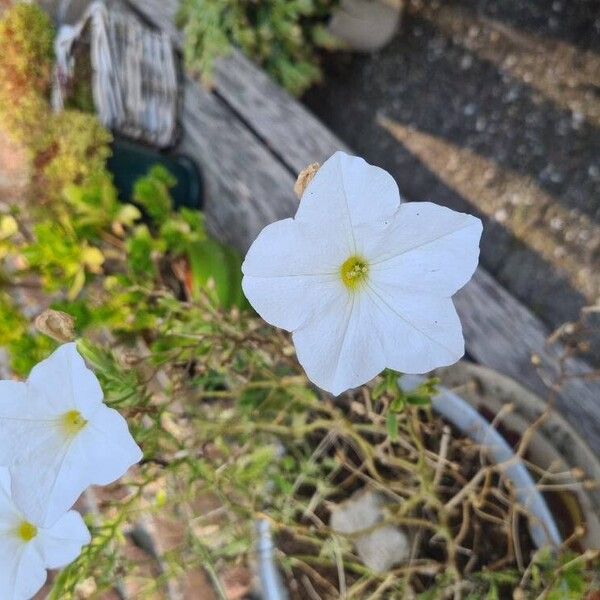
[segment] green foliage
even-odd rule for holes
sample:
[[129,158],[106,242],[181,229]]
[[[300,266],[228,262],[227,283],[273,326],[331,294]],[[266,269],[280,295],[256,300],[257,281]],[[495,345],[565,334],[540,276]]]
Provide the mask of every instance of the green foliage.
[[52,116],[47,125],[43,149],[39,154],[38,165],[40,169],[40,183],[45,195],[52,198],[61,194],[67,186],[83,184],[90,178],[106,173],[105,164],[110,152],[109,147],[112,137],[108,131],[102,127],[94,116],[76,111],[65,111]]
[[[592,583],[600,588],[600,564],[598,555],[590,552],[582,555],[578,555],[572,552],[565,552],[557,556],[548,549],[542,549],[535,556],[530,568],[531,574],[529,585],[533,591],[538,592],[544,591],[546,600],[579,600],[584,597],[585,593],[591,590]],[[594,563],[591,568],[596,571],[589,569],[586,559]],[[596,582],[592,582],[591,575],[595,572]]]
[[172,200],[170,194],[170,189],[175,186],[176,181],[166,168],[160,165],[156,165],[150,169],[147,175],[141,178],[135,182],[133,190],[133,201],[144,209],[145,212],[154,223],[160,223],[164,221],[172,211]]
[[196,299],[203,293],[208,293],[216,304],[228,308],[235,306],[239,308],[249,307],[241,289],[241,259],[238,253],[229,247],[209,238],[189,244],[188,253],[191,269],[191,296]]
[[54,29],[47,15],[36,4],[18,3],[5,12],[0,20],[0,123],[14,139],[28,149],[32,159],[33,171],[33,191],[34,201],[39,203],[58,198],[69,185],[86,183],[87,178],[106,173],[105,162],[110,153],[109,146],[111,135],[101,126],[93,115],[71,110],[56,114],[51,111],[48,101],[50,80],[52,69]]
[[[18,257],[19,277],[35,275],[47,293],[66,292],[66,301],[91,325],[97,326],[104,318],[110,325],[121,319],[121,328],[128,329],[152,325],[154,319],[132,310],[128,303],[143,302],[139,292],[129,289],[133,285],[152,284],[162,277],[166,262],[179,257],[193,265],[193,272],[185,283],[192,295],[209,286],[224,306],[244,306],[239,273],[240,259],[232,251],[206,238],[202,215],[194,211],[173,212],[169,189],[175,184],[173,177],[162,167],[155,167],[135,184],[132,201],[140,206],[149,220],[148,226],[136,225],[142,215],[136,205],[120,203],[106,165],[111,137],[93,115],[71,110],[54,115],[48,107],[46,94],[50,75],[53,29],[47,17],[35,5],[19,4],[7,11],[0,23],[0,67],[13,78],[0,83],[0,96],[18,91],[37,99],[43,108],[43,115],[26,112],[32,118],[27,127],[20,122],[21,96],[0,105],[18,135],[32,153],[32,199],[30,207],[14,206],[15,215],[0,215],[0,259]],[[104,266],[106,259],[121,264],[113,279],[107,278],[103,284],[111,302],[100,302],[96,294],[94,315],[76,302],[86,285],[105,273]],[[19,227],[18,220],[29,233],[27,240],[15,235]],[[201,255],[200,249],[209,250],[216,255]]]
[[326,20],[339,0],[269,0],[262,2],[251,0],[183,0],[178,19],[185,32],[184,53],[188,67],[210,80],[214,60],[229,51],[231,45],[237,46],[266,69],[271,76],[290,92],[298,95],[321,78],[318,54],[318,48],[332,48],[337,45],[325,28]]
[[385,400],[387,408],[386,423],[387,434],[391,441],[398,441],[398,414],[403,412],[409,406],[425,408],[430,406],[432,397],[436,394],[438,381],[435,377],[425,381],[409,393],[405,393],[399,385],[399,381],[401,374],[391,369],[385,369],[379,381],[373,389],[372,396],[374,400]]
[[91,174],[84,185],[69,184],[63,189],[62,197],[66,205],[73,215],[71,222],[78,236],[89,240],[98,238],[99,231],[112,231],[118,235],[122,234],[125,228],[129,228],[141,218],[141,213],[134,205],[122,203],[118,200],[117,192],[108,173],[103,169],[99,169],[96,173]]
[[11,369],[16,375],[23,376],[27,375],[33,366],[48,355],[54,347],[54,343],[47,337],[33,334],[30,330],[29,323],[17,305],[7,293],[0,292],[0,346],[8,351]]
[[65,284],[69,286],[68,297],[73,298],[77,296],[85,283],[86,272],[99,273],[104,259],[102,252],[97,248],[79,240],[74,235],[70,235],[60,224],[51,222],[42,222],[33,227],[33,242],[22,249],[22,254],[27,261],[29,267],[39,276],[46,291],[50,292],[62,289]]
[[54,31],[48,16],[34,4],[20,2],[5,11],[0,19],[0,124],[15,138],[19,141],[31,142],[40,122],[45,121],[50,113],[46,100],[48,94],[52,64]]

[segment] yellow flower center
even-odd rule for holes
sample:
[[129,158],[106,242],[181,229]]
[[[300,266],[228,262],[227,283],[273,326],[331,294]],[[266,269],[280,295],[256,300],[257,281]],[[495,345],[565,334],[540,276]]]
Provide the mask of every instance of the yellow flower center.
[[87,422],[83,417],[79,411],[75,410],[71,410],[63,414],[60,421],[64,432],[69,436],[74,436],[86,426]]
[[19,525],[17,529],[17,535],[22,541],[26,543],[30,541],[37,536],[37,528],[29,522],[23,521]]
[[352,256],[343,263],[340,268],[340,275],[343,282],[349,290],[354,290],[366,281],[369,269],[368,264],[364,259],[358,256]]

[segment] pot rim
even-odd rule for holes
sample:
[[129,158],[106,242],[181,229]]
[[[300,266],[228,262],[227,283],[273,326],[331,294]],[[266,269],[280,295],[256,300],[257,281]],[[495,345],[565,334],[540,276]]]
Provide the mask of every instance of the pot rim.
[[[477,400],[472,394],[456,391],[475,408],[485,406],[496,414],[503,405],[509,403],[513,404],[513,410],[502,417],[502,422],[508,427],[522,434],[526,427],[547,411],[547,404],[541,397],[510,377],[488,367],[463,360],[449,367],[436,370],[433,375],[439,376],[443,383],[452,389],[472,381],[478,384]],[[600,482],[600,459],[592,450],[587,442],[565,418],[555,410],[550,410],[546,419],[533,434],[529,448],[530,455],[534,463],[543,468],[547,468],[553,463],[557,461],[563,464],[565,470],[577,467],[583,469],[588,479]],[[587,489],[573,477],[569,483],[580,484],[572,490],[584,515],[586,524],[586,534],[580,541],[590,549],[600,549],[600,488]]]

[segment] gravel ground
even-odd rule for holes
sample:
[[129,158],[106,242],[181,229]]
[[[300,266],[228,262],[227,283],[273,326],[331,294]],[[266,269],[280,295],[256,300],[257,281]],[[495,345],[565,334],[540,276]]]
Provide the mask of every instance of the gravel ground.
[[[394,40],[380,52],[369,55],[336,54],[325,58],[325,84],[306,94],[305,103],[346,142],[369,161],[387,168],[396,178],[406,199],[429,200],[482,215],[486,224],[482,248],[482,264],[552,327],[577,317],[581,307],[600,301],[600,4],[598,0],[446,0],[442,2],[414,0],[408,4],[400,30]],[[600,334],[593,354],[600,357]]]

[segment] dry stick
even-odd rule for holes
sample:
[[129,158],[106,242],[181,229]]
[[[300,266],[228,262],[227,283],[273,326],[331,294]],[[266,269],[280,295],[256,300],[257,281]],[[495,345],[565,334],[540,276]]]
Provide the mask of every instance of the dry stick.
[[576,491],[591,490],[600,485],[599,483],[592,480],[585,480],[587,481],[558,484],[536,484],[536,488],[540,491],[567,491],[571,490]]
[[[305,562],[297,558],[293,557],[289,557],[296,567],[301,570],[307,575],[311,577],[321,585],[329,591],[327,592],[335,597],[338,595],[338,590],[325,578],[315,569],[313,568]],[[317,598],[319,598],[317,593]]]
[[448,452],[450,438],[451,436],[451,431],[449,426],[445,425],[443,429],[442,439],[441,440],[438,461],[435,472],[433,482],[433,487],[434,491],[439,485],[443,474],[444,468],[444,464],[446,460]]
[[519,538],[518,523],[518,512],[513,505],[511,508],[511,528],[513,545],[514,553],[517,564],[518,570],[523,573],[525,567],[524,567],[522,551]]
[[495,524],[501,527],[505,526],[506,523],[504,518],[498,517],[487,512],[478,507],[476,504],[472,504],[474,512],[484,520]]
[[[442,477],[445,463],[447,460],[451,431],[447,424],[443,429],[442,439],[440,445],[440,450],[437,463],[433,481],[433,491],[438,487]],[[415,536],[411,549],[409,564],[416,558],[422,541],[423,529],[421,528]]]
[[547,480],[557,480],[566,479],[573,480],[571,479],[581,480],[585,475],[582,469],[578,467],[572,468],[562,471],[555,472],[551,470],[556,466],[561,466],[561,461],[557,459],[546,469],[540,467],[534,463],[523,459],[523,462],[529,470],[533,471],[540,476],[538,483],[541,483]]
[[457,494],[445,504],[444,508],[448,511],[452,510],[456,506],[477,487],[481,480],[485,477],[487,472],[493,470],[496,466],[489,466],[480,470],[469,481]]
[[459,531],[454,540],[454,541],[457,546],[461,545],[468,532],[470,523],[470,506],[468,502],[463,502],[462,505],[463,508],[462,513],[462,518],[461,527]]
[[339,541],[336,536],[333,536],[333,546],[336,563],[339,587],[339,594],[341,600],[345,600],[347,596],[346,580],[341,549],[339,543]]
[[528,448],[531,440],[538,428],[542,426],[545,421],[549,418],[551,412],[551,408],[547,408],[540,415],[524,432],[516,452],[516,456],[521,459]]
[[464,569],[465,574],[469,574],[474,568],[476,564],[479,556],[475,553],[475,549],[478,547],[481,533],[481,527],[478,521],[474,521],[474,533],[472,546],[473,550],[473,554],[467,563]]
[[549,410],[545,410],[526,430],[523,435],[514,456],[503,462],[486,467],[478,472],[453,498],[446,503],[445,509],[449,510],[453,508],[469,494],[479,483],[483,477],[496,470],[508,467],[513,463],[521,460],[535,432],[549,416]]
[[314,588],[308,576],[306,575],[302,575],[301,581],[309,595],[312,600],[322,600],[321,598]]
[[387,486],[385,482],[379,481],[362,472],[363,467],[369,467],[365,460],[359,469],[350,463],[349,463],[342,454],[338,452],[336,455],[337,460],[341,461],[344,467],[346,468],[359,478],[368,483],[387,496],[399,503],[405,502],[405,498],[395,493]]
[[395,575],[392,573],[390,573],[371,595],[366,600],[375,600],[380,597],[383,592],[389,587],[395,583]]

